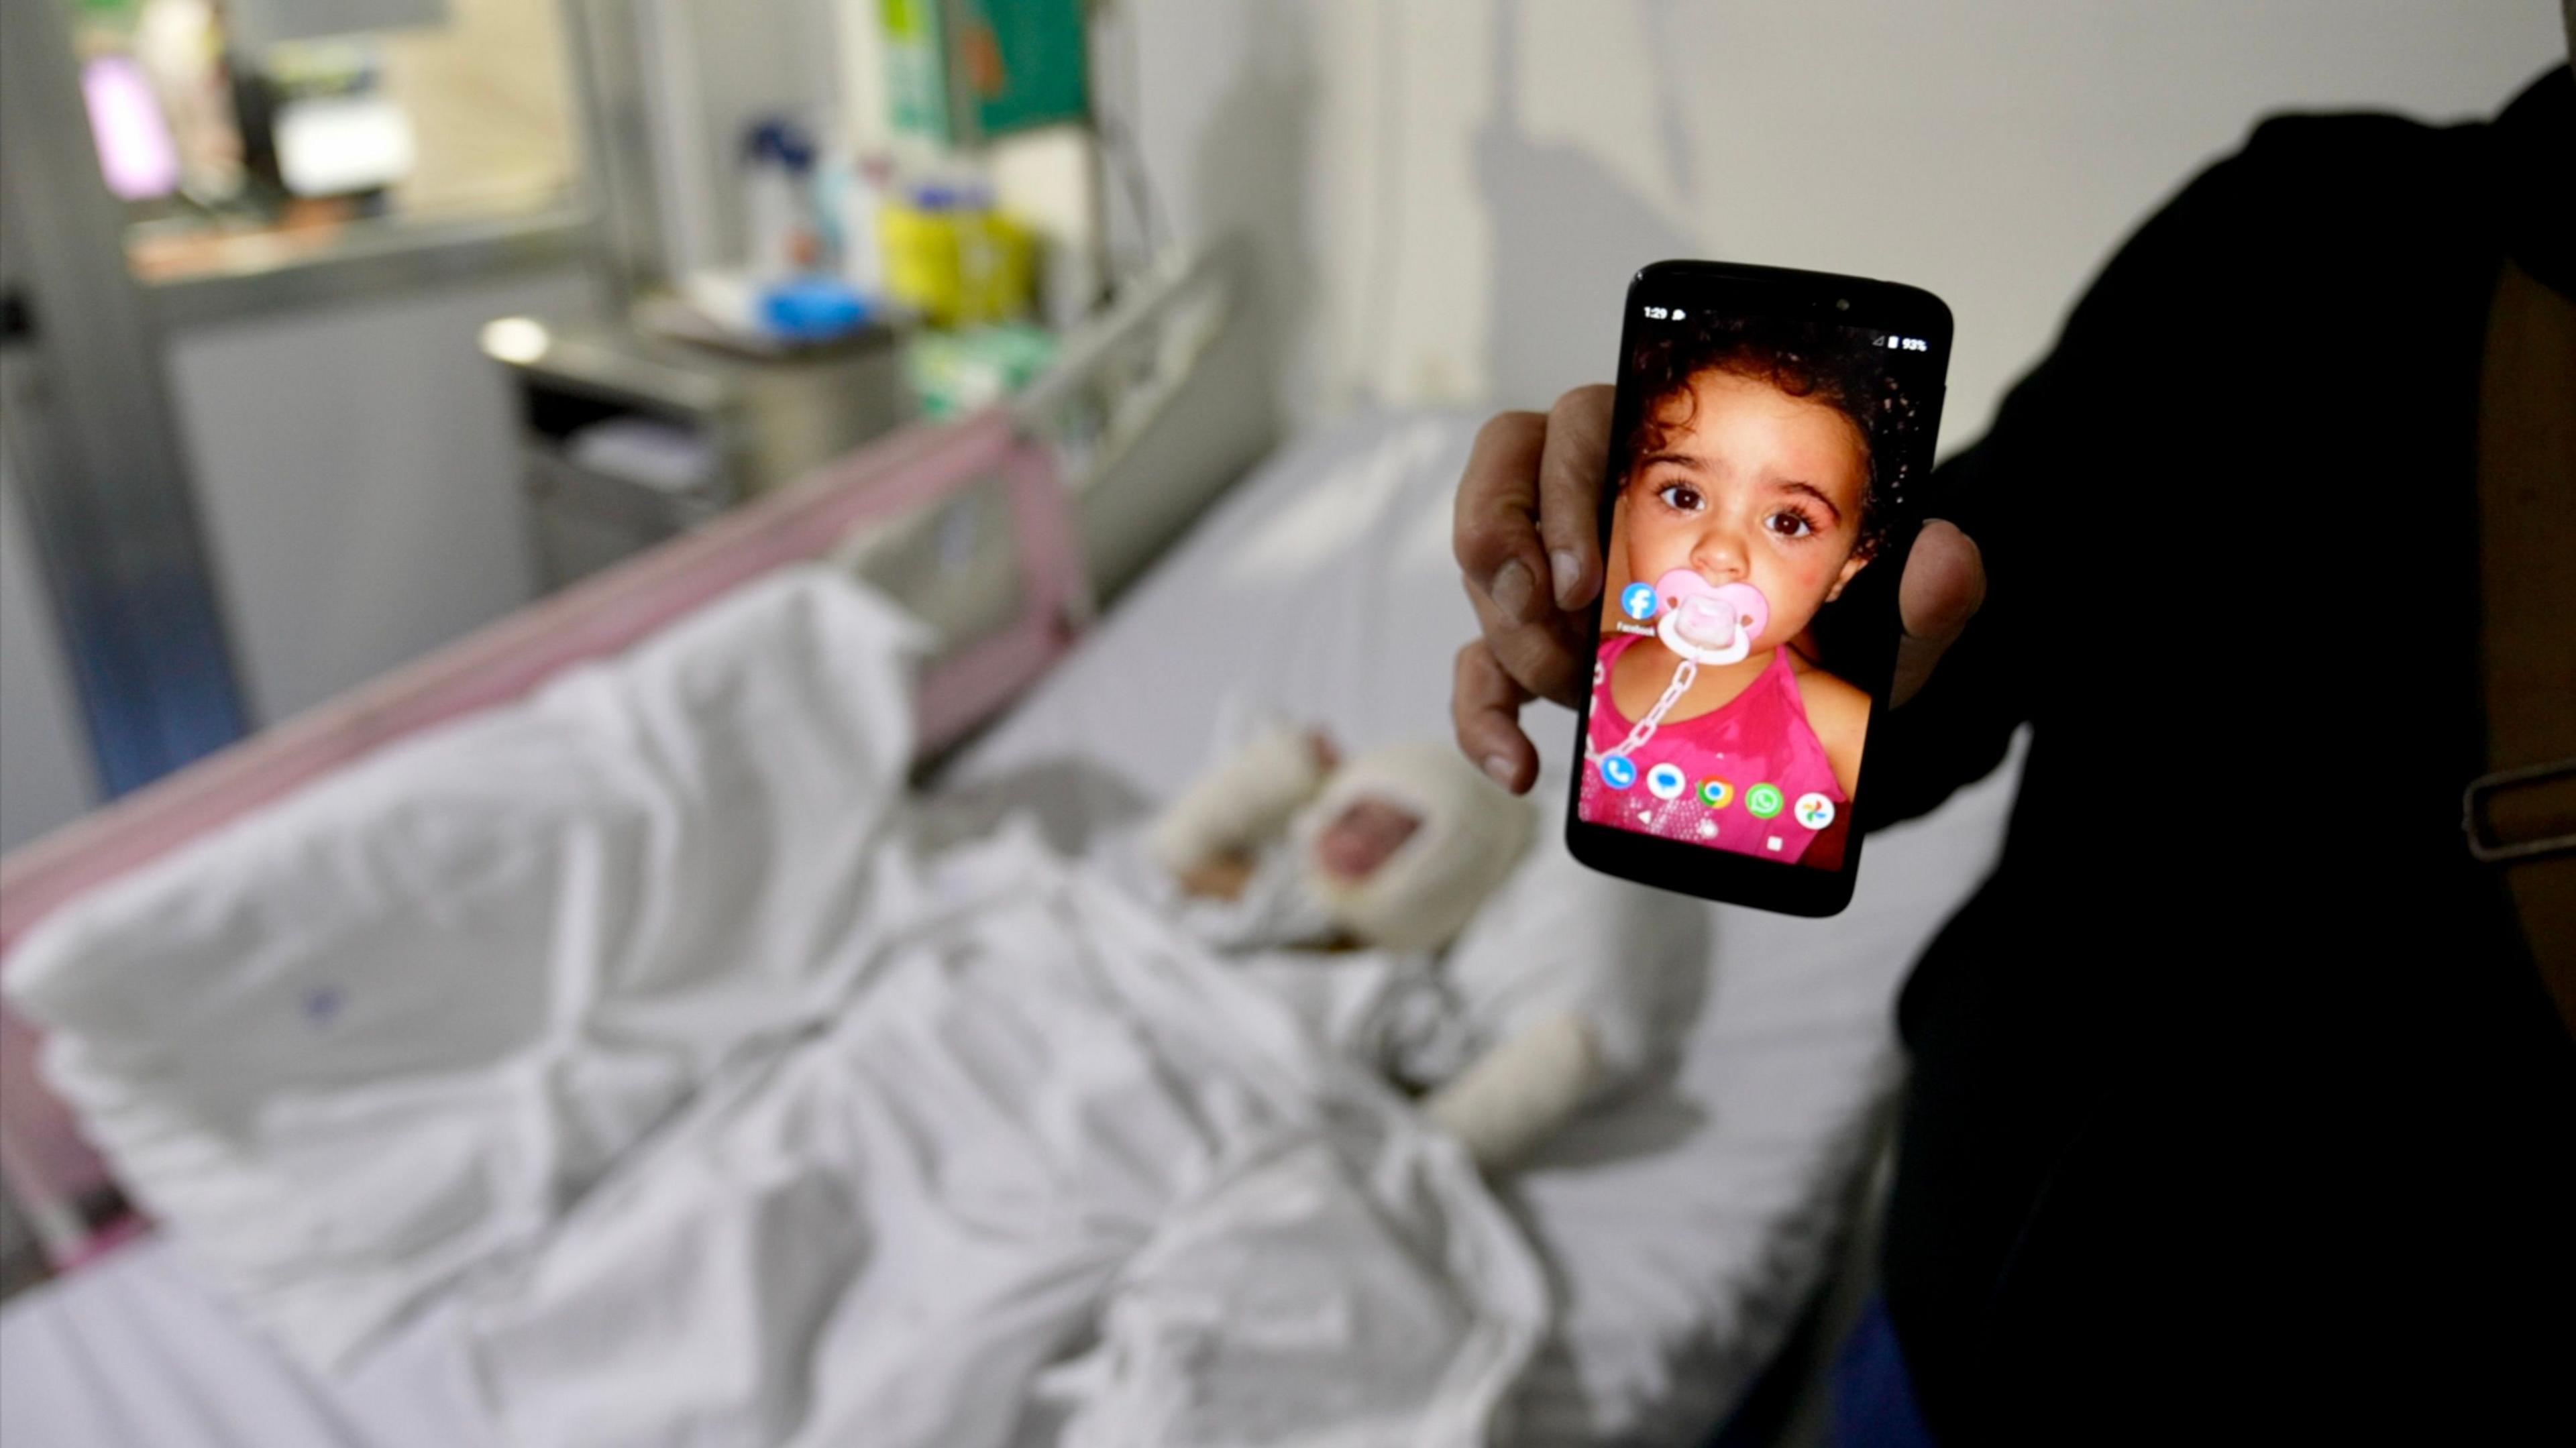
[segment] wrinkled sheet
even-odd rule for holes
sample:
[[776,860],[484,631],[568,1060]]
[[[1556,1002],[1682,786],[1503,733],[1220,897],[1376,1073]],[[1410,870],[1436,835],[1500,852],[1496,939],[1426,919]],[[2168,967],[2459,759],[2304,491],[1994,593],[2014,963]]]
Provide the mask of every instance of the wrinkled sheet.
[[434,1295],[539,1243],[569,1205],[735,1057],[767,1051],[835,1010],[868,958],[876,872],[912,756],[911,656],[918,630],[889,604],[823,569],[790,569],[724,597],[625,655],[568,672],[524,703],[483,713],[394,746],[70,905],[37,928],[11,958],[11,997],[50,1030],[43,1065],[132,1194],[213,1283],[308,1366],[337,1369]]
[[677,1131],[583,1205],[529,1277],[470,1309],[478,1363],[512,1441],[538,1445],[866,1442],[873,1445],[1478,1444],[1545,1323],[1536,1262],[1462,1154],[1370,1077],[1318,1051],[1283,1007],[1104,882],[1056,862],[1030,832],[1012,831],[926,863],[915,910],[839,1019],[813,1040],[712,1093]]
[[[878,598],[821,570],[793,570],[731,596],[625,657],[573,673],[532,699],[401,745],[66,910],[28,945],[10,986],[52,1028],[46,1065],[188,1263],[302,1361],[288,1381],[371,1367],[385,1345],[463,1376],[503,1440],[518,1444],[1481,1443],[1544,1327],[1545,1293],[1534,1257],[1463,1155],[1365,1071],[1325,1052],[1281,1005],[1099,875],[1056,857],[1023,822],[931,847],[905,789],[913,629]],[[87,1354],[59,1333],[12,1332],[21,1352]],[[406,1329],[426,1311],[449,1350]]]

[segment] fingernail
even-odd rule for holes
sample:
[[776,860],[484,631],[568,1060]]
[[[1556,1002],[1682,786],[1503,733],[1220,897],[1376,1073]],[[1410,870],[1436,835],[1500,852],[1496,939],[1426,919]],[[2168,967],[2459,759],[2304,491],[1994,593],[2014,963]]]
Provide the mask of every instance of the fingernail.
[[1501,754],[1493,754],[1485,757],[1482,763],[1483,770],[1499,785],[1508,790],[1512,788],[1514,771],[1511,761]]
[[1550,557],[1554,594],[1560,606],[1572,607],[1575,603],[1574,593],[1578,585],[1579,561],[1571,551],[1562,549],[1551,552]]
[[1505,563],[1493,576],[1489,592],[1496,605],[1515,622],[1528,621],[1532,590],[1532,581],[1526,568],[1516,559]]

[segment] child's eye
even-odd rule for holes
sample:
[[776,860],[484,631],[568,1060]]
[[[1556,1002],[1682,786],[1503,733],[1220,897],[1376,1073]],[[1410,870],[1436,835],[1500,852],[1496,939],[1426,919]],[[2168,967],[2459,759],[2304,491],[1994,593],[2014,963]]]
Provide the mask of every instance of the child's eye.
[[1671,483],[1659,489],[1656,496],[1669,506],[1683,512],[1696,512],[1701,508],[1703,500],[1696,488],[1686,483]]
[[1790,510],[1785,510],[1773,514],[1765,520],[1766,526],[1777,535],[1793,538],[1807,536],[1814,531],[1813,525],[1803,514]]

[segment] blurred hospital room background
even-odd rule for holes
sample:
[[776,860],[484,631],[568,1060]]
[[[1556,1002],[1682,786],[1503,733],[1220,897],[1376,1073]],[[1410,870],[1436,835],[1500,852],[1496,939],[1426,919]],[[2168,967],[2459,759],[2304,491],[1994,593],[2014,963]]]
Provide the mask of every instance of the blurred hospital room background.
[[[1052,627],[1106,617],[1237,477],[1308,438],[1350,436],[1455,480],[1452,444],[1480,410],[1535,406],[1610,373],[1625,283],[1647,261],[1706,256],[1903,279],[1945,297],[1959,321],[1941,447],[1972,441],[2120,236],[2269,112],[2374,107],[2434,120],[2486,116],[2563,50],[2558,13],[2540,0],[1997,0],[1935,7],[1898,0],[29,0],[0,1],[0,850],[23,852],[189,764],[319,709],[363,717],[364,689],[493,624],[780,497],[800,480],[1002,408],[1049,438],[1067,480],[1155,455],[1078,501],[1084,558]],[[983,597],[989,540],[964,494],[938,517],[859,546],[868,577],[962,636],[1011,610]],[[0,1198],[0,1254],[17,1289],[88,1249],[89,1206]],[[1131,345],[1133,329],[1210,275],[1224,282],[1223,313]],[[1007,696],[965,685],[946,722],[963,739]],[[1107,397],[1103,359],[1121,346],[1179,402],[1127,378]],[[1364,430],[1408,417],[1441,420],[1432,434]]]
[[[1085,8],[1091,56],[1062,57],[1079,116],[951,150],[900,124],[896,30],[913,6],[846,0],[727,3],[155,3],[12,6],[15,62],[81,77],[13,87],[7,500],[7,770],[0,783],[0,843],[16,845],[223,735],[289,716],[525,602],[538,592],[517,398],[477,339],[495,318],[601,318],[698,270],[749,265],[747,134],[766,117],[792,121],[824,163],[981,184],[1047,253],[1033,269],[1059,325],[1156,252],[1239,232],[1253,240],[1280,406],[1299,425],[1369,405],[1543,405],[1564,387],[1607,375],[1627,274],[1667,255],[1742,258],[1908,279],[1944,295],[1961,319],[1944,444],[1971,439],[2111,243],[2190,172],[2274,109],[2381,107],[2433,118],[2482,114],[2557,43],[2547,6],[2517,3],[1985,4],[1950,13],[1891,3],[1374,4],[1143,0]],[[82,519],[190,557],[204,622],[194,685],[227,698],[132,770],[93,758],[99,707],[63,615],[90,607],[83,550],[107,546],[47,503],[113,465],[135,506]],[[236,93],[295,94],[269,103],[293,126],[246,138]],[[279,175],[277,144],[302,129],[315,178]]]

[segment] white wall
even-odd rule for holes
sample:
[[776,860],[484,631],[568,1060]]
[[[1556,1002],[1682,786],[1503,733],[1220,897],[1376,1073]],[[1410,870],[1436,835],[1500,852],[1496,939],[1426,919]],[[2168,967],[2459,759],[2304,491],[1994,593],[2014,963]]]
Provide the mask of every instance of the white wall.
[[[2258,115],[2287,108],[2385,108],[2437,119],[2486,115],[2565,52],[2559,9],[2547,0],[1992,0],[1971,6],[1899,0],[1403,0],[1122,0],[1140,30],[1138,117],[1149,171],[1183,235],[1251,224],[1296,304],[1286,396],[1308,418],[1358,401],[1541,404],[1565,386],[1606,376],[1615,350],[1618,300],[1634,266],[1669,255],[1702,255],[1881,275],[1929,287],[1951,301],[1959,322],[1945,439],[1953,448],[1983,428],[2003,387],[2043,351],[2065,309],[2118,239],[2197,168],[2236,146]],[[1248,139],[1225,128],[1245,117],[1262,122]]]
[[749,248],[741,207],[740,154],[745,137],[755,122],[787,114],[819,131],[844,89],[844,71],[855,53],[839,8],[849,0],[644,0],[635,11],[643,63],[649,71],[646,102],[666,259],[674,275],[699,268],[741,266]]
[[253,722],[276,722],[503,614],[532,597],[535,586],[516,461],[516,407],[497,365],[477,350],[480,324],[502,315],[581,316],[593,303],[585,273],[572,267],[413,291],[181,331],[169,338],[167,365],[180,430]]

